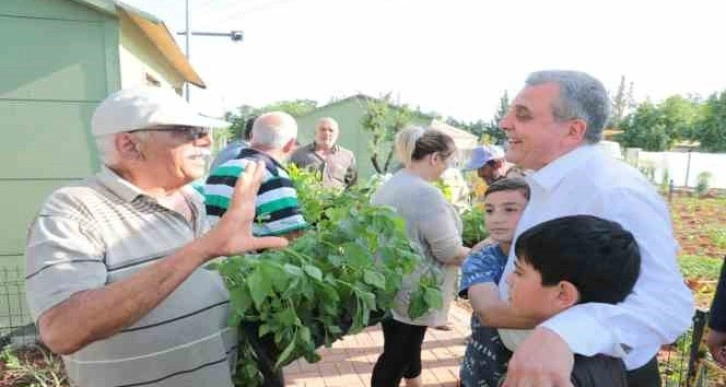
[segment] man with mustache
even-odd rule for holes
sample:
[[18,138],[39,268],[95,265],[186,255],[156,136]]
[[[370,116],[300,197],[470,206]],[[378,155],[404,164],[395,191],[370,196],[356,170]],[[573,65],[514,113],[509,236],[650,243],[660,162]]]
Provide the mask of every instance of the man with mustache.
[[286,246],[286,239],[272,237],[258,238],[251,235],[255,195],[264,171],[264,165],[254,163],[242,174],[233,190],[230,210],[210,231],[201,197],[188,184],[203,175],[211,141],[208,130],[228,124],[199,115],[181,98],[170,90],[141,88],[122,90],[109,96],[94,111],[91,128],[103,165],[95,176],[55,191],[47,199],[30,227],[26,250],[26,286],[28,302],[43,342],[54,352],[62,355],[71,384],[75,386],[232,386],[230,370],[236,360],[237,328],[227,327],[230,315],[229,296],[219,275],[201,267],[210,259],[260,249]]
[[358,174],[354,154],[349,150],[340,146],[337,142],[340,133],[338,122],[330,117],[323,117],[318,121],[316,128],[315,141],[296,150],[291,157],[290,161],[301,168],[309,168],[321,174],[322,182],[325,187],[344,189],[356,183]]

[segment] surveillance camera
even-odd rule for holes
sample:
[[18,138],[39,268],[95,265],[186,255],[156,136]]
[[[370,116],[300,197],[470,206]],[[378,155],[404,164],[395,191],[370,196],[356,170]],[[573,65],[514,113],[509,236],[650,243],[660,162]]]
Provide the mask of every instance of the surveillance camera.
[[243,32],[241,31],[232,31],[230,34],[231,40],[237,42],[242,41],[243,37]]

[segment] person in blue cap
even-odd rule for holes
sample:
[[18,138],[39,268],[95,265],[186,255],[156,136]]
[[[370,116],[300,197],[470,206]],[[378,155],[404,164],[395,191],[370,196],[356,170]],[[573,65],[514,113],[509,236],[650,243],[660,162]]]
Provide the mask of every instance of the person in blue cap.
[[[489,185],[496,181],[505,177],[512,171],[511,164],[507,163],[504,158],[504,152],[500,147],[493,145],[482,145],[473,149],[471,156],[468,162],[461,170],[466,171],[476,170],[478,176],[484,180]],[[521,177],[520,175],[508,177]]]

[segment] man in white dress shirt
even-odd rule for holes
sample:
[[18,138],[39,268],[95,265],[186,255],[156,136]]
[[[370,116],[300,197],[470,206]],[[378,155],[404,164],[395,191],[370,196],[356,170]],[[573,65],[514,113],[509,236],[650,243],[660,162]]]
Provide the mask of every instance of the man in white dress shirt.
[[[631,295],[622,303],[615,305],[593,303],[578,305],[550,319],[531,331],[499,329],[504,343],[515,352],[509,364],[505,386],[569,386],[574,353],[591,356],[599,353],[623,358],[627,368],[629,386],[660,386],[656,356],[661,345],[672,342],[689,327],[694,309],[692,294],[684,283],[676,262],[677,245],[666,204],[653,187],[637,170],[603,153],[597,145],[609,114],[609,101],[607,93],[601,82],[586,73],[570,71],[544,71],[531,74],[500,123],[508,138],[507,160],[533,172],[527,179],[531,187],[531,199],[519,222],[515,238],[528,228],[545,221],[568,215],[589,214],[615,221],[634,234],[641,249],[642,261],[641,274]],[[509,289],[506,279],[513,269],[514,253],[512,249],[499,287],[502,298],[507,300]]]

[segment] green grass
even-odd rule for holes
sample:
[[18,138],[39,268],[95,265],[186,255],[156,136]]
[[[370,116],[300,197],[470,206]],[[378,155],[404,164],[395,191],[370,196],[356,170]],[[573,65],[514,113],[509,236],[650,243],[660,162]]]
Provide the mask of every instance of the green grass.
[[726,249],[726,227],[713,227],[708,233],[710,239],[714,244],[718,248]]
[[712,280],[718,280],[723,259],[703,256],[685,255],[678,258],[679,264],[682,272],[685,278],[693,279]]

